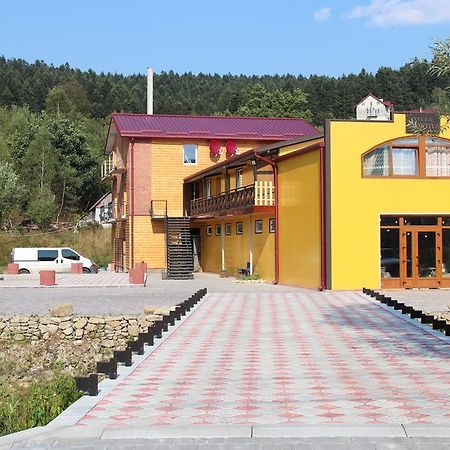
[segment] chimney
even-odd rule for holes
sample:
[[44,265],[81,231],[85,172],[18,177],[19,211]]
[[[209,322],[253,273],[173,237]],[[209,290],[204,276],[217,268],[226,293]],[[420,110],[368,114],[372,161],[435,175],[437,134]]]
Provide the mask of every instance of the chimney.
[[150,66],[147,69],[147,114],[152,116],[153,112],[153,70]]

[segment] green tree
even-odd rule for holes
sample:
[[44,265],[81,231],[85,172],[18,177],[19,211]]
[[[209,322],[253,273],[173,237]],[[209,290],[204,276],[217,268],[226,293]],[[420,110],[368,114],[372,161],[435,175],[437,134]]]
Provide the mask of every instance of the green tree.
[[19,177],[15,172],[11,163],[5,162],[0,162],[0,226],[4,227],[6,222],[14,209],[19,206],[23,192],[23,189],[19,181]]
[[49,225],[55,220],[57,213],[57,209],[55,200],[55,196],[49,188],[44,187],[38,191],[38,194],[30,201],[27,212],[29,216],[38,227],[40,230],[44,230],[48,229]]
[[312,115],[310,110],[306,108],[307,104],[307,96],[301,89],[296,89],[292,92],[279,90],[270,91],[265,88],[259,83],[258,83],[250,89],[247,95],[247,100],[238,110],[238,114],[244,116],[271,117],[301,117],[311,121]]
[[72,112],[74,108],[73,104],[64,88],[62,86],[58,86],[51,89],[47,95],[45,102],[46,104],[46,111],[51,114],[55,114],[59,116],[61,114],[67,114]]

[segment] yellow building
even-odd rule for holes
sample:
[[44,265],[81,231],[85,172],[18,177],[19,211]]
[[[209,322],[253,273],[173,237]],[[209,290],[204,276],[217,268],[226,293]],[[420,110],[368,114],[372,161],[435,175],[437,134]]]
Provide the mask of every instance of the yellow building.
[[421,287],[450,287],[450,204],[447,200],[450,196],[450,130],[443,131],[428,135],[415,135],[410,128],[412,123],[437,130],[439,118],[435,114],[415,113],[395,113],[392,121],[381,122],[328,120],[325,131],[326,153],[326,186],[327,208],[326,214],[327,286],[332,289]]
[[[448,130],[439,134],[417,135],[409,129],[413,121],[429,128],[438,117],[432,114],[398,113],[389,121],[331,120],[326,123],[324,140],[312,137],[282,142],[263,147],[186,178],[186,184],[195,186],[196,198],[191,199],[191,217],[201,228],[202,265],[205,271],[227,270],[235,275],[237,268],[247,268],[276,283],[323,289],[340,289],[422,287],[450,287],[450,207],[445,199],[450,198],[450,134]],[[227,187],[213,192],[203,187],[215,184]],[[226,180],[231,175],[237,190],[230,190]],[[233,203],[238,195],[245,208]],[[238,183],[239,177],[244,178],[244,188]]]

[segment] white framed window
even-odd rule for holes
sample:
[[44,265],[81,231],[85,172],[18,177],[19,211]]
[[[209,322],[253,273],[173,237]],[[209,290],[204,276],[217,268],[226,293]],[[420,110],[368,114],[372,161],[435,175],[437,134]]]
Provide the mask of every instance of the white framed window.
[[211,178],[207,178],[209,179],[206,179],[205,190],[206,188],[206,197],[209,198],[211,197],[212,193],[211,182]]
[[186,165],[196,165],[197,163],[197,145],[195,144],[183,144],[183,164]]
[[242,187],[243,177],[243,173],[242,169],[237,169],[236,172],[236,189],[238,189]]

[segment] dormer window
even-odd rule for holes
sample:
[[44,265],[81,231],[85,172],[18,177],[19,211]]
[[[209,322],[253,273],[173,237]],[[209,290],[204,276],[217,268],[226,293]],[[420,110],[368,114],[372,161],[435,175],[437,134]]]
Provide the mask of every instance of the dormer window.
[[428,137],[420,136],[422,137],[410,137],[398,139],[382,144],[367,152],[363,156],[363,177],[385,177],[389,176],[402,177],[450,177],[450,141],[438,138]]

